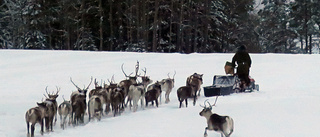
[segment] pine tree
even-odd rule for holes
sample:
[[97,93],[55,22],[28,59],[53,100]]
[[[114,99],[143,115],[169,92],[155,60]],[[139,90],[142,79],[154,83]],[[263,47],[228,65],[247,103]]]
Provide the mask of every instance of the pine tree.
[[289,23],[289,18],[290,20],[289,14],[288,1],[286,0],[279,0],[271,1],[265,0],[261,3],[265,5],[265,7],[261,10],[259,12],[260,17],[261,21],[259,29],[260,39],[260,44],[261,44],[263,48],[263,52],[292,52],[293,49],[294,51],[294,46],[292,41],[296,38],[296,35],[294,31],[290,29],[288,25]]

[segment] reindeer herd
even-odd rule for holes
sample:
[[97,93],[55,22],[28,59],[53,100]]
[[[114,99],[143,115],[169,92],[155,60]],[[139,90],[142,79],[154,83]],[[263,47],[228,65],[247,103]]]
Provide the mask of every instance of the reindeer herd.
[[[138,103],[140,100],[141,108],[147,107],[150,102],[153,106],[155,102],[157,108],[161,99],[162,90],[165,92],[165,104],[170,102],[169,96],[174,86],[174,79],[176,71],[171,79],[168,72],[168,78],[153,83],[149,76],[145,76],[147,72],[146,68],[142,69],[144,76],[138,74],[139,68],[139,64],[138,60],[135,69],[135,74],[133,77],[131,72],[130,76],[125,73],[123,68],[124,64],[122,64],[121,69],[126,78],[118,83],[115,82],[114,77],[108,80],[109,84],[101,83],[100,86],[96,79],[94,81],[95,88],[89,91],[89,99],[87,102],[87,93],[89,88],[93,81],[93,77],[92,76],[87,87],[81,88],[70,78],[71,83],[78,89],[70,94],[70,100],[65,100],[64,96],[63,101],[59,106],[56,100],[59,95],[60,88],[56,87],[56,92],[48,92],[47,87],[46,88],[45,100],[41,102],[37,102],[37,106],[30,109],[25,113],[25,118],[27,125],[27,132],[29,137],[30,135],[29,129],[31,123],[31,136],[34,137],[35,124],[40,124],[41,128],[40,134],[43,135],[45,126],[47,132],[53,131],[53,125],[55,125],[57,120],[57,112],[60,117],[60,126],[63,130],[67,125],[71,125],[75,126],[84,123],[84,117],[87,113],[89,122],[95,118],[99,122],[104,114],[108,115],[111,111],[113,116],[121,115],[122,112],[127,108],[135,112],[138,108]],[[193,98],[193,105],[196,105],[197,96],[200,96],[201,84],[203,83],[202,78],[203,74],[194,73],[194,74],[188,77],[186,81],[186,86],[178,88],[177,93],[180,109],[182,106],[182,102],[185,101],[185,106],[187,107],[189,98]],[[205,129],[216,130],[217,126],[208,123],[208,127]],[[225,127],[224,122],[220,125],[218,125],[220,131],[224,132],[221,126]],[[208,107],[204,107],[204,110],[200,114],[201,116],[210,115],[203,112]],[[233,120],[232,122],[232,130],[233,132]],[[226,136],[231,136],[230,135],[224,134]],[[137,79],[140,78],[141,82]],[[206,130],[205,135],[206,137]]]

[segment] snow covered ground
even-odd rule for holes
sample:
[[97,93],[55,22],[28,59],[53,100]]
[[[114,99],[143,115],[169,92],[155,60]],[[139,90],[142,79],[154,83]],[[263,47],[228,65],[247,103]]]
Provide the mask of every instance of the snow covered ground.
[[[59,127],[60,119],[54,128],[54,132],[45,133],[42,137],[64,137],[77,136],[86,137],[90,136],[131,137],[198,137],[203,135],[206,124],[205,118],[198,115],[202,109],[199,105],[207,99],[213,103],[215,98],[205,98],[203,92],[194,107],[190,102],[188,108],[178,108],[176,91],[179,87],[185,85],[186,78],[195,72],[203,73],[204,86],[212,85],[213,75],[224,74],[224,63],[232,59],[233,54],[182,54],[111,52],[60,51],[1,50],[0,52],[0,137],[25,137],[27,132],[24,116],[26,111],[30,108],[36,106],[36,102],[40,102],[47,86],[50,91],[55,91],[57,86],[62,87],[57,102],[62,103],[62,95],[68,100],[72,91],[77,90],[70,81],[70,77],[81,87],[88,84],[91,77],[106,80],[114,76],[117,82],[126,78],[121,71],[121,64],[124,63],[124,68],[127,74],[133,72],[136,61],[140,60],[140,68],[147,67],[147,74],[154,80],[160,80],[167,77],[169,71],[171,76],[176,70],[175,87],[170,97],[171,101],[169,104],[162,103],[158,108],[152,106],[144,109],[139,108],[137,112],[132,112],[128,109],[120,116],[114,117],[110,114],[99,121],[93,121],[84,125],[75,127],[69,126],[64,130]],[[253,62],[250,73],[260,86],[260,92],[236,94],[228,96],[219,97],[217,104],[213,111],[221,115],[229,115],[235,120],[235,130],[231,137],[318,137],[320,133],[318,129],[320,125],[320,85],[319,81],[320,55],[278,54],[250,54]],[[209,130],[208,137],[220,137],[218,133]],[[35,132],[35,136],[41,136],[39,124]],[[90,90],[95,86],[91,85]]]

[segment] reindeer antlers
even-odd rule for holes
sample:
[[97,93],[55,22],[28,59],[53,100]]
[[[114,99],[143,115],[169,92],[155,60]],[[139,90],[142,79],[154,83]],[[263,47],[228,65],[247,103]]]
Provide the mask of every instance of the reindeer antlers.
[[142,69],[141,69],[144,73],[144,78],[146,76],[147,70],[145,66],[144,70]]
[[[75,87],[79,90],[81,90],[81,88],[80,88],[73,82],[71,77],[70,76],[70,80]],[[89,84],[86,89],[87,90],[91,84],[93,80],[93,77],[91,75],[91,80]]]
[[139,66],[139,61],[137,61],[137,63],[135,67],[136,69],[136,75],[134,76],[138,76]]
[[[176,71],[174,71],[173,80],[175,76],[176,75]],[[169,73],[170,75],[170,71],[167,75],[168,75],[168,78],[170,78]]]
[[75,87],[79,90],[81,89],[73,82],[73,81],[71,77],[70,76],[70,80]]
[[[216,105],[217,100],[219,96],[216,96],[216,97],[215,101],[213,105],[211,105],[209,101],[208,100],[210,99],[205,100],[204,102],[204,106],[200,105],[201,107],[206,108],[212,109],[213,108],[211,107]],[[206,103],[208,103],[209,107],[207,107]]]
[[57,90],[56,93],[52,92],[53,93],[49,93],[47,89],[48,87],[47,85],[45,89],[47,96],[44,94],[43,94],[45,98],[46,96],[46,99],[52,98],[54,96],[58,97],[58,93],[60,92],[60,87],[59,89],[56,85]]
[[[138,76],[139,66],[139,61],[137,61],[137,63],[135,67],[135,69],[136,73],[134,77],[137,77]],[[132,74],[131,72],[129,76],[127,75],[126,74],[123,69],[124,62],[121,67],[123,74],[124,72],[125,77],[130,77],[130,75]]]

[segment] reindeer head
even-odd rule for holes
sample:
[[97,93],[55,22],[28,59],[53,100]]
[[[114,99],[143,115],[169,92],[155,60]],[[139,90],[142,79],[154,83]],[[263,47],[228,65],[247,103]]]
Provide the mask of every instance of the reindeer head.
[[162,90],[161,89],[161,82],[157,81],[154,85],[154,88]]
[[77,88],[79,93],[82,93],[86,95],[86,94],[88,90],[90,85],[91,85],[93,79],[91,76],[91,80],[88,86],[87,87],[87,88],[80,89],[82,88],[80,88],[73,82],[71,77],[70,76],[70,80],[75,87]]
[[[204,106],[199,105],[204,108],[202,110],[199,114],[201,116],[205,116],[206,117],[211,115],[212,114],[211,109],[212,111],[212,106],[214,106],[215,106],[218,96],[217,96],[214,104],[212,105],[210,103],[208,100],[208,99],[204,101]],[[208,107],[207,105],[208,103]]]
[[144,71],[144,76],[138,75],[138,78],[139,76],[142,80],[142,83],[145,87],[153,82],[153,80],[151,80],[149,76],[146,76],[146,68],[143,70],[142,68],[143,73]]
[[57,89],[56,93],[52,92],[53,93],[48,93],[47,89],[48,85],[45,90],[46,90],[47,96],[44,94],[45,97],[49,100],[57,100],[55,99],[59,96],[58,93],[60,92],[60,88],[56,87]]
[[102,83],[101,81],[101,85],[99,85],[96,79],[96,77],[94,81],[95,87],[95,89],[102,89]]
[[111,82],[108,78],[109,86],[108,84],[104,84],[104,89],[108,89],[107,90],[111,88],[112,89],[116,88],[118,85],[115,81],[114,78],[114,74],[111,79]]
[[202,85],[203,83],[203,78],[202,80],[203,74],[193,73],[195,74],[191,75],[190,79],[191,77],[191,81],[190,81],[191,83],[192,79],[196,79],[200,81]]
[[176,74],[176,71],[174,71],[173,79],[172,77],[171,79],[169,74],[171,73],[169,73],[167,74],[168,78],[166,79],[162,79],[161,83],[162,85],[166,83],[171,83],[172,85],[172,89],[174,86],[174,78]]

